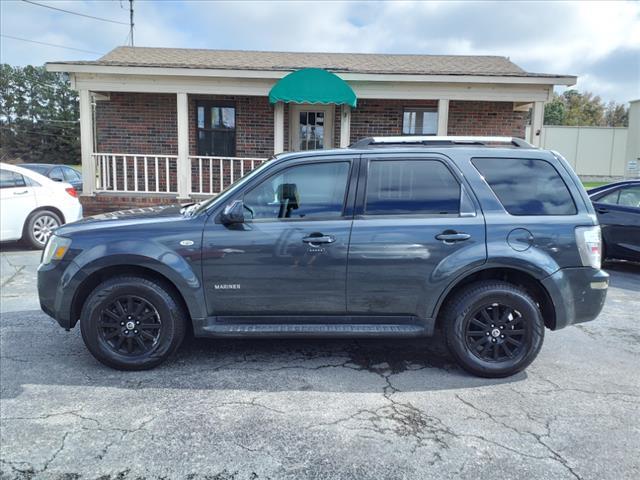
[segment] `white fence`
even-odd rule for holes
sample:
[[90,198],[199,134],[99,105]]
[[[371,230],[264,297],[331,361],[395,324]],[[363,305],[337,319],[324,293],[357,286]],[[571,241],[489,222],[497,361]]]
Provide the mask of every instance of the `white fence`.
[[190,157],[192,178],[191,193],[196,194],[216,194],[223,190],[228,186],[264,162],[267,159],[257,158],[216,157],[210,156],[196,156]]
[[[628,128],[595,127],[544,126],[541,133],[541,148],[558,151],[567,159],[578,175],[600,177],[620,177],[625,176],[628,162],[632,158],[627,158],[627,137],[629,133]],[[530,127],[527,127],[528,136]]]
[[[146,155],[111,153],[92,153],[96,172],[96,192],[131,193],[172,194],[178,193],[178,156],[172,155]],[[200,194],[209,195],[216,194],[267,160],[260,158],[217,157],[189,156],[191,179],[191,194]]]

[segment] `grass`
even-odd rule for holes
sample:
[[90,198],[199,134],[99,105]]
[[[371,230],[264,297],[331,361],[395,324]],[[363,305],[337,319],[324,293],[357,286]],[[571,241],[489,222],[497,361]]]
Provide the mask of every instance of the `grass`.
[[605,185],[611,182],[582,182],[585,189],[589,189]]

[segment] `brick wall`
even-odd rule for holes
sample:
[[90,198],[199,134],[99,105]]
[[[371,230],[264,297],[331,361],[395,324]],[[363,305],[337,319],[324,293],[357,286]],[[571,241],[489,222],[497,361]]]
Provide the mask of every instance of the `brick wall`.
[[110,93],[110,100],[96,102],[96,116],[97,146],[98,152],[148,154],[177,155],[177,106],[176,95],[171,94],[143,93]]
[[372,136],[380,136],[401,135],[402,131],[402,123],[404,107],[432,108],[437,108],[437,101],[431,100],[420,101],[410,100],[391,100],[366,99],[358,101],[358,106],[352,110],[350,139],[352,143],[365,137]]
[[[110,101],[98,101],[97,106],[97,134],[98,152],[177,155],[177,141],[176,97],[172,94],[110,93]],[[196,99],[221,100],[235,103],[236,109],[236,155],[242,157],[269,158],[273,151],[273,108],[266,97],[228,96],[201,96],[189,95],[189,117],[190,155],[196,155]],[[524,137],[526,117],[526,112],[514,112],[512,102],[450,101],[448,135],[500,135]],[[352,111],[351,126],[351,143],[366,136],[401,135],[403,111],[406,107],[437,108],[437,101],[362,99]],[[102,195],[82,198],[86,214],[159,204],[174,203],[176,197],[158,196],[135,196]],[[219,183],[219,167],[216,163],[210,171],[206,163],[201,174],[205,191],[209,182]],[[336,106],[334,121],[334,146],[339,146],[341,108]],[[285,104],[285,151],[289,149],[289,107]],[[192,167],[192,181],[195,192],[199,189],[200,171],[195,163]],[[223,167],[223,176],[229,181],[232,174],[228,165]],[[235,180],[241,173],[237,164],[233,174]],[[244,165],[246,173],[251,168],[248,163]]]
[[[524,137],[526,117],[526,112],[513,112],[513,102],[454,101],[450,101],[448,135],[500,135]],[[433,100],[422,101],[410,100],[386,100],[367,99],[358,101],[358,107],[352,110],[351,127],[351,143],[366,136],[401,135],[403,111],[406,107],[429,108],[437,108],[437,101]]]
[[524,138],[525,132],[526,112],[513,111],[513,102],[455,101],[450,101],[449,110],[448,135],[487,135],[510,136]]
[[[177,155],[177,143],[176,98],[174,94],[110,93],[110,101],[97,101],[97,135],[98,151],[104,152]],[[236,106],[236,154],[240,157],[268,158],[273,152],[273,108],[266,97],[232,96],[201,96],[189,95],[189,120],[190,154],[196,156],[196,118],[195,107],[197,99],[230,101]],[[526,113],[513,111],[513,104],[508,102],[450,101],[448,135],[502,135],[524,137]],[[362,99],[352,112],[351,125],[351,142],[367,136],[401,134],[403,111],[405,107],[437,108],[437,101]],[[340,106],[335,108],[334,127],[334,145],[339,147],[340,129]],[[289,149],[289,108],[285,104],[285,150]]]
[[[97,145],[99,152],[150,154],[177,155],[177,103],[175,94],[119,93],[110,93],[110,100],[97,102],[96,113]],[[233,103],[236,108],[236,155],[242,157],[267,158],[273,154],[273,108],[266,97],[234,96],[218,96],[214,95],[200,96],[189,95],[189,119],[190,155],[196,155],[196,116],[195,107],[197,99],[212,100],[225,100]]]
[[83,212],[84,216],[88,216],[107,212],[160,205],[174,204],[178,202],[175,196],[151,196],[118,194],[99,194],[91,197],[87,196],[80,196],[80,201],[83,207]]

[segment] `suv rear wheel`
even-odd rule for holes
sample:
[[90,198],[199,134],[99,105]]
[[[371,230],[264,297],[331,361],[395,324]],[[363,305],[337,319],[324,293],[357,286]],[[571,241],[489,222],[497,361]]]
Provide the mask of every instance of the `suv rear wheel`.
[[471,285],[458,292],[443,312],[443,318],[446,340],[449,350],[462,368],[469,372],[482,377],[498,378],[512,375],[524,369],[535,359],[541,348],[544,336],[544,322],[540,311],[535,302],[526,291],[510,283],[499,281],[482,281]]
[[185,313],[168,288],[162,284],[145,278],[133,276],[118,276],[105,281],[96,287],[83,306],[80,321],[82,337],[88,349],[97,360],[110,367],[123,370],[141,370],[153,368],[162,362],[177,350],[184,338],[186,326]]

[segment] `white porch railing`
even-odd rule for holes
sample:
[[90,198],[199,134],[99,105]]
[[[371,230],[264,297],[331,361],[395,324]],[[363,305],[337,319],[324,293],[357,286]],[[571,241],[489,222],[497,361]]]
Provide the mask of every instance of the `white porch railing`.
[[103,153],[93,153],[93,157],[96,170],[96,192],[123,192],[166,193],[177,193],[177,155],[146,155]]
[[[92,156],[96,171],[96,192],[166,194],[178,194],[178,155],[147,155],[108,153],[93,153]],[[191,194],[216,195],[232,183],[267,160],[260,158],[219,157],[206,156],[188,156],[191,178]]]
[[217,194],[226,188],[231,184],[263,163],[267,159],[261,158],[219,157],[213,156],[190,156],[192,177],[191,190],[192,194]]

